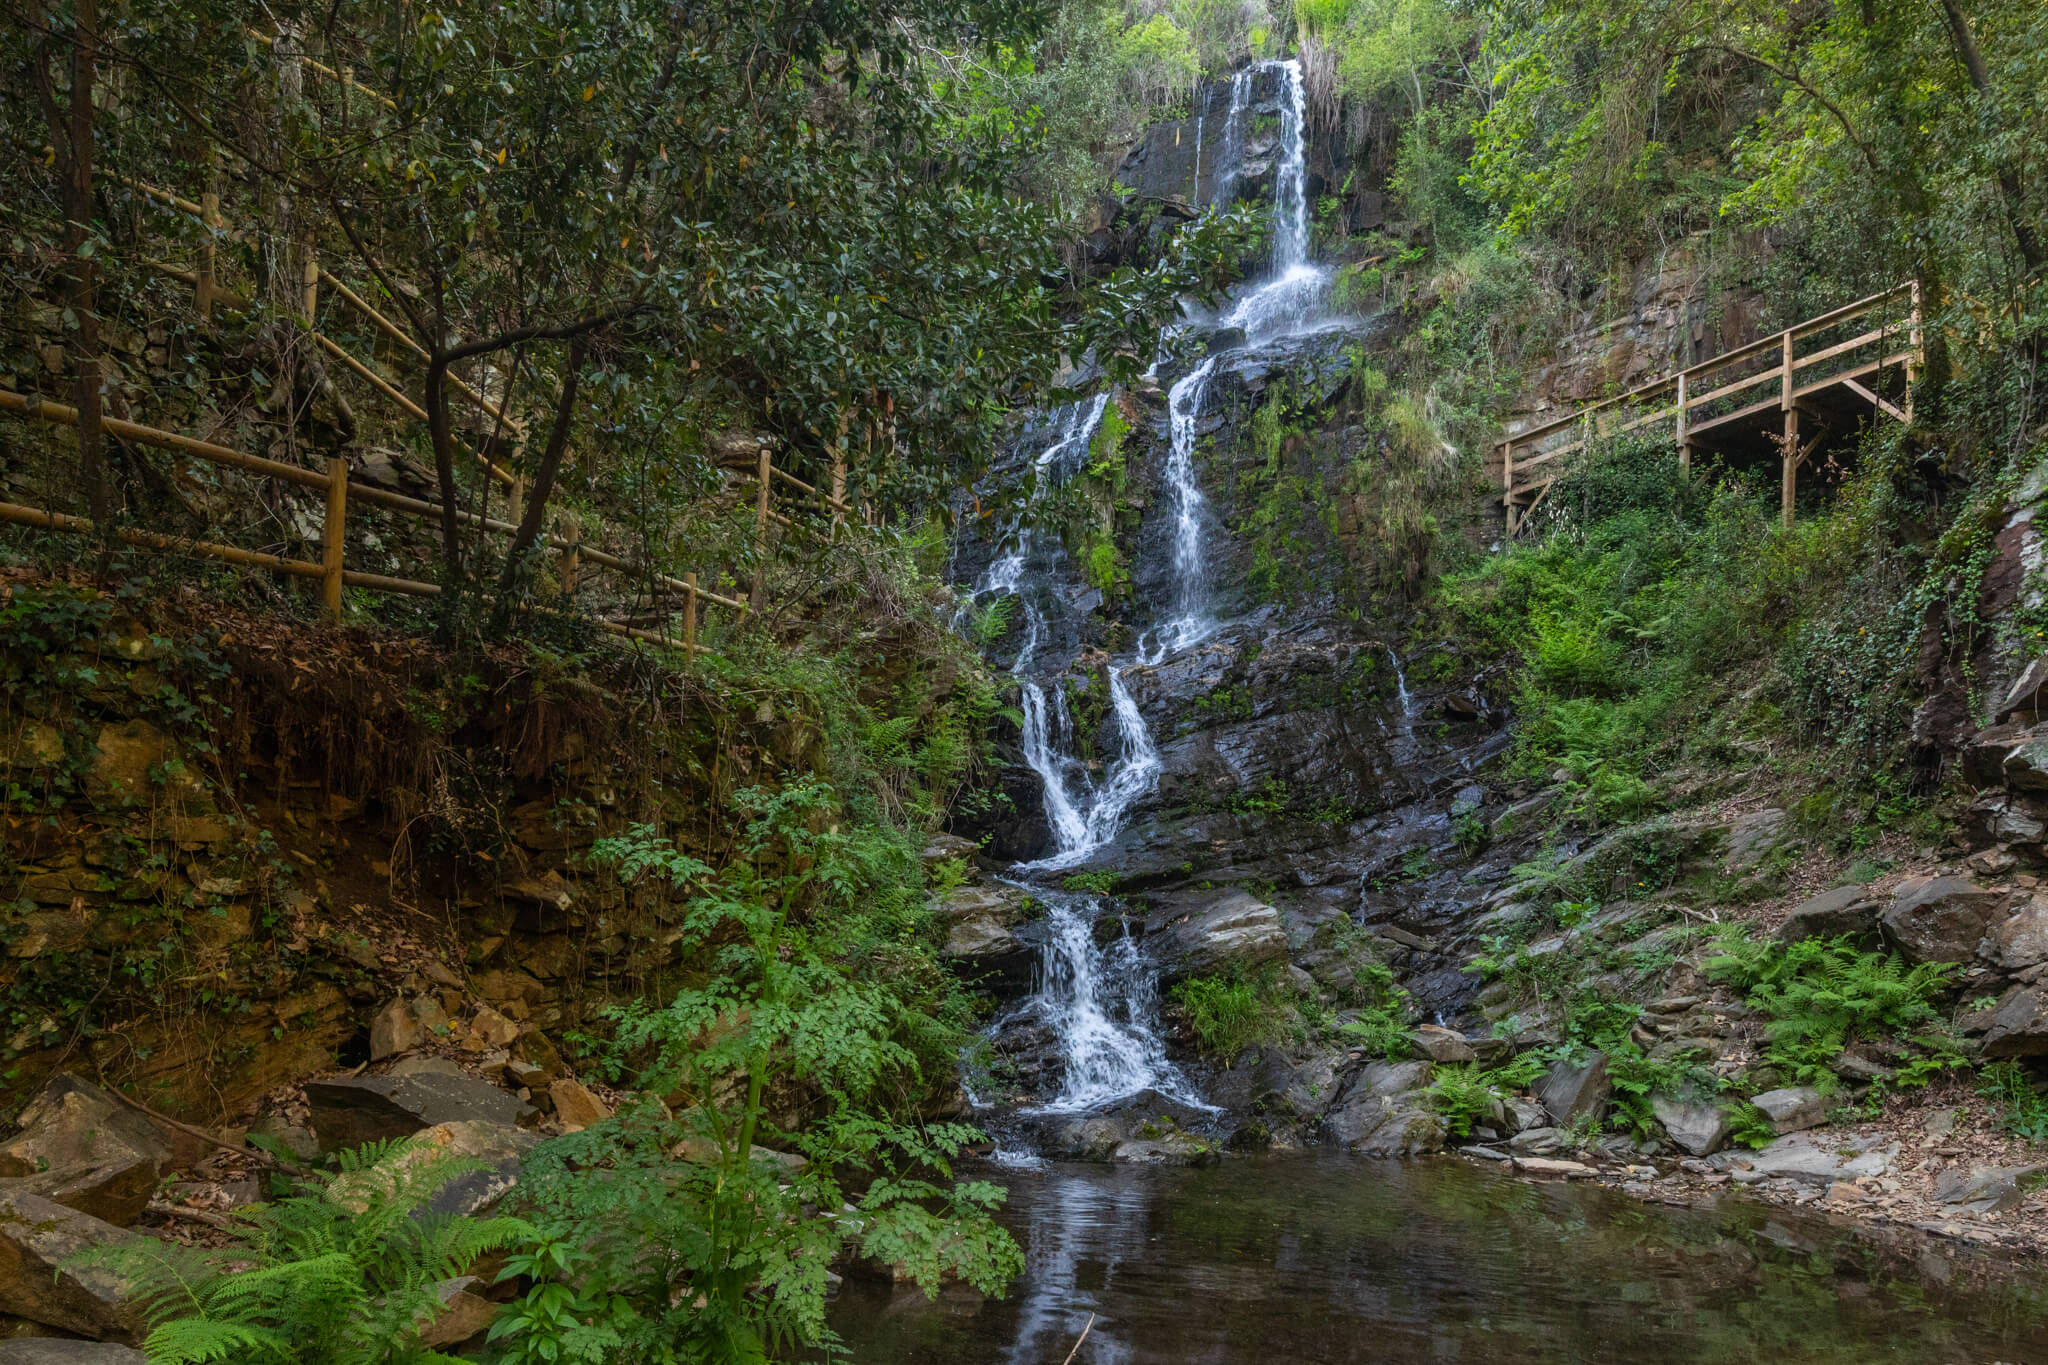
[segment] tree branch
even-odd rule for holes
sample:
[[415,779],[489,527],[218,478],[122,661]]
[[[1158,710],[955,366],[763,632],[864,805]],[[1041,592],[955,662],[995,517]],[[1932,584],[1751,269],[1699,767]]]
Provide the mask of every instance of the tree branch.
[[1718,51],[1766,69],[1802,91],[1831,114],[1861,154],[1872,173],[1881,173],[1881,168],[1873,150],[1859,133],[1843,109],[1809,81],[1792,71],[1755,53],[1723,43],[1699,43],[1676,54],[1682,56],[1701,51]]

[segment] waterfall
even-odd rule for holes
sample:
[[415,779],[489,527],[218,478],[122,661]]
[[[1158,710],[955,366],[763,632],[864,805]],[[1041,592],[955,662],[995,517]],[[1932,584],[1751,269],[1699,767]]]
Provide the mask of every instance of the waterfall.
[[1238,72],[1232,77],[1229,102],[1225,118],[1222,149],[1215,169],[1211,203],[1220,205],[1229,204],[1241,166],[1243,150],[1243,126],[1249,105],[1253,82],[1253,70],[1248,68]]
[[1306,189],[1305,100],[1300,63],[1296,59],[1278,63],[1282,84],[1281,138],[1282,158],[1275,179],[1275,234],[1272,270],[1277,278],[1305,265],[1308,258],[1308,207]]
[[1170,448],[1165,473],[1174,507],[1175,616],[1158,628],[1147,649],[1141,641],[1141,663],[1154,664],[1199,642],[1213,629],[1206,616],[1206,571],[1202,555],[1203,508],[1205,503],[1194,469],[1193,454],[1197,424],[1217,358],[1211,355],[1173,385],[1168,396]]
[[1399,654],[1389,645],[1387,652],[1395,674],[1397,686],[1397,698],[1402,711],[1396,732],[1396,742],[1392,749],[1392,755],[1397,763],[1405,765],[1414,758],[1414,702],[1405,681],[1405,673]]
[[[1309,263],[1309,210],[1306,183],[1305,92],[1298,60],[1262,62],[1256,70],[1275,71],[1280,85],[1280,156],[1275,172],[1273,252],[1268,280],[1243,294],[1223,320],[1226,326],[1242,328],[1252,340],[1292,336],[1320,318],[1329,272]],[[1238,117],[1233,93],[1233,117]]]
[[1037,543],[1030,516],[1043,497],[1078,465],[1099,427],[1109,399],[1107,393],[1058,409],[1051,423],[1053,439],[1034,461],[1034,482],[1025,510],[1007,530],[1001,543],[1005,547],[975,586],[971,600],[1016,593],[1023,608],[1025,636],[1012,670],[1020,685],[1023,755],[1042,783],[1044,809],[1055,847],[1050,855],[1026,866],[1031,870],[1055,870],[1073,865],[1114,837],[1125,810],[1154,786],[1161,765],[1153,738],[1123,680],[1123,667],[1110,666],[1105,679],[1120,748],[1119,757],[1099,782],[1075,753],[1078,738],[1064,687],[1040,681],[1031,671],[1048,624],[1038,595],[1025,590],[1024,578]]
[[1168,1056],[1157,1030],[1157,973],[1131,937],[1122,932],[1101,946],[1095,942],[1095,926],[1104,909],[1100,899],[1083,894],[1033,889],[1047,909],[1037,991],[1016,1006],[1011,1019],[1024,1016],[1051,1029],[1059,1039],[1066,1064],[1061,1093],[1030,1112],[1058,1114],[1084,1111],[1150,1089],[1186,1104],[1208,1108]]
[[[1010,529],[973,595],[1016,592],[1024,603],[1025,637],[1012,670],[1020,683],[1024,760],[1040,778],[1053,851],[1014,870],[1024,878],[1077,866],[1113,840],[1128,809],[1154,791],[1163,768],[1156,742],[1125,680],[1130,667],[1155,667],[1213,634],[1205,559],[1206,504],[1193,461],[1196,435],[1220,356],[1210,354],[1168,390],[1169,453],[1164,472],[1172,518],[1174,587],[1169,616],[1140,638],[1133,661],[1103,669],[1118,757],[1099,777],[1078,755],[1080,739],[1064,685],[1033,672],[1048,624],[1038,594],[1026,590],[1035,549],[1029,507]],[[1097,943],[1101,899],[1033,884],[1032,895],[1047,906],[1036,990],[997,1018],[995,1030],[1026,1023],[1048,1028],[1066,1061],[1062,1090],[1037,1112],[1068,1113],[1093,1110],[1150,1088],[1183,1103],[1208,1107],[1168,1058],[1157,1028],[1157,972],[1126,931]],[[1275,168],[1273,256],[1266,279],[1241,293],[1220,325],[1243,328],[1250,343],[1292,334],[1318,315],[1326,274],[1309,263],[1304,91],[1297,61],[1262,62],[1233,76],[1211,203],[1228,203],[1241,173],[1256,86],[1268,76],[1277,79],[1281,142]],[[1053,440],[1035,462],[1031,505],[1060,483],[1062,461],[1087,448],[1102,418],[1106,397],[1065,406],[1052,416]],[[1199,199],[1199,121],[1196,195]]]

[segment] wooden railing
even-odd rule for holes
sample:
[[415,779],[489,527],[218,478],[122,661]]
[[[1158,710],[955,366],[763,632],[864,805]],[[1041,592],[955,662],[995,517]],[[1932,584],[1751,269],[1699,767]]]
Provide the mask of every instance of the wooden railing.
[[[245,453],[215,443],[119,419],[102,418],[103,430],[122,441],[172,452],[324,493],[320,560],[315,562],[135,528],[115,527],[111,534],[125,543],[159,551],[190,554],[322,581],[322,614],[331,624],[340,621],[345,587],[421,596],[438,595],[440,584],[348,569],[345,563],[346,525],[350,500],[438,523],[442,506],[351,479],[346,459],[331,456],[323,472]],[[772,508],[772,483],[781,478],[826,507],[835,526],[843,523],[848,505],[773,465],[768,447],[762,446],[751,478],[756,484],[756,569],[750,601],[726,596],[701,586],[695,571],[676,578],[584,543],[580,535],[543,537],[547,548],[557,552],[564,595],[573,593],[578,569],[585,562],[617,570],[682,599],[680,630],[673,635],[600,619],[595,623],[607,631],[637,639],[680,646],[688,657],[695,656],[699,603],[720,606],[742,615],[762,605],[769,524],[796,527],[798,522]],[[99,529],[87,518],[0,501],[0,522],[89,536]],[[76,426],[77,414],[71,407],[0,389],[0,410],[59,425]],[[513,523],[461,509],[457,519],[490,533],[508,535],[517,530]],[[843,492],[842,473],[834,482]]]
[[[319,563],[135,528],[113,528],[112,535],[125,543],[165,552],[185,553],[322,581],[322,616],[332,624],[340,620],[345,587],[430,597],[442,589],[434,583],[348,569],[344,563],[349,502],[354,501],[438,522],[443,506],[351,479],[345,458],[330,457],[320,472],[130,421],[102,417],[102,430],[127,442],[174,452],[324,493],[325,506]],[[597,620],[602,629],[637,639],[679,645],[690,658],[695,657],[699,602],[743,614],[763,608],[770,524],[796,529],[800,522],[774,509],[773,487],[778,479],[824,509],[836,529],[847,516],[845,463],[835,447],[830,494],[776,466],[765,443],[748,475],[755,488],[755,564],[749,596],[743,600],[703,588],[695,571],[678,578],[585,544],[575,524],[541,539],[557,554],[565,598],[573,594],[579,569],[586,562],[631,574],[651,588],[681,597],[681,629],[675,637],[612,621]],[[310,244],[301,243],[305,259],[299,318],[312,342],[415,422],[427,421],[426,409],[315,325],[323,285],[381,333],[422,360],[431,359],[427,350],[356,291],[320,266]],[[161,261],[146,262],[156,272],[191,286],[198,315],[207,320],[215,307],[247,312],[254,304],[222,288],[217,271],[215,238],[238,236],[220,213],[218,194],[207,192],[196,202],[163,187],[117,175],[110,177],[146,199],[197,220],[208,234],[192,271]],[[505,489],[508,520],[458,510],[457,521],[500,536],[515,533],[525,482],[480,451],[469,452],[490,478]],[[0,501],[0,522],[89,536],[98,530],[89,519],[51,510]],[[462,399],[521,443],[524,425],[508,412],[509,392],[495,402],[450,371],[444,380]],[[0,411],[76,427],[76,410],[32,395],[0,390]],[[390,100],[352,77],[301,57],[313,72],[389,105]],[[251,36],[268,44],[274,40],[252,29]]]
[[[1566,462],[1601,439],[1667,424],[1677,445],[1681,471],[1689,471],[1695,448],[1712,447],[1717,437],[1783,426],[1773,438],[1781,450],[1781,518],[1790,525],[1798,469],[1814,448],[1800,445],[1800,417],[1819,393],[1837,389],[1905,424],[1911,421],[1911,387],[1925,364],[1919,284],[1909,282],[1818,316],[1645,385],[1511,435],[1499,444],[1508,535],[1514,535],[1566,468]],[[1902,404],[1895,404],[1875,391],[1879,374],[1902,367],[1906,383]],[[1862,328],[1844,339],[1833,336],[1857,324]],[[1743,401],[1760,388],[1771,396]]]

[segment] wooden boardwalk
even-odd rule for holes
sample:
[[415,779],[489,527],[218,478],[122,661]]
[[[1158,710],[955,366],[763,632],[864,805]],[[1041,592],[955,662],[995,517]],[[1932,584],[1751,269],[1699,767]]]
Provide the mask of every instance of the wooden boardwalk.
[[1906,424],[1912,419],[1911,386],[1924,368],[1921,302],[1917,283],[1906,283],[1813,318],[1646,385],[1512,434],[1499,445],[1507,534],[1512,539],[1569,468],[1571,459],[1601,439],[1632,431],[1668,429],[1679,450],[1681,470],[1689,471],[1695,453],[1711,454],[1732,467],[1778,464],[1782,522],[1792,522],[1799,469],[1823,442],[1879,414]]

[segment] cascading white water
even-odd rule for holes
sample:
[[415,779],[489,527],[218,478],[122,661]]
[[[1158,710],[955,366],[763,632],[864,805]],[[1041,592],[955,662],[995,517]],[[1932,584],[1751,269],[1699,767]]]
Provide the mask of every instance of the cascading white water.
[[1236,180],[1241,170],[1243,150],[1243,128],[1252,90],[1253,70],[1248,68],[1233,75],[1223,133],[1223,145],[1213,175],[1212,204],[1227,204],[1231,199]]
[[1204,497],[1195,473],[1193,457],[1197,426],[1217,358],[1211,355],[1173,385],[1168,396],[1170,448],[1164,472],[1174,510],[1175,614],[1140,645],[1140,661],[1150,666],[1194,645],[1214,628],[1207,615],[1206,571],[1202,551]]
[[[1102,903],[1093,897],[1035,887],[1032,894],[1046,904],[1038,988],[999,1020],[997,1028],[1027,1018],[1052,1030],[1066,1059],[1063,1087],[1039,1112],[1065,1113],[1094,1109],[1150,1088],[1193,1106],[1204,1104],[1167,1056],[1156,1026],[1156,972],[1126,932],[1098,945],[1094,934]],[[1163,768],[1154,739],[1124,679],[1129,664],[1105,669],[1119,756],[1099,780],[1076,754],[1078,738],[1063,688],[1030,672],[1046,623],[1032,593],[1023,595],[1027,634],[1014,667],[1022,695],[1024,757],[1040,778],[1053,851],[1016,869],[1023,876],[1076,866],[1114,839],[1126,812],[1154,789]],[[1309,264],[1303,90],[1298,62],[1266,62],[1234,76],[1211,202],[1228,203],[1242,168],[1246,130],[1256,86],[1264,74],[1277,75],[1280,89],[1280,147],[1275,176],[1274,254],[1268,279],[1242,294],[1222,324],[1243,328],[1251,343],[1295,331],[1319,306],[1326,273]],[[1172,385],[1168,397],[1170,448],[1165,474],[1172,506],[1175,586],[1171,615],[1140,640],[1135,664],[1151,668],[1213,634],[1204,561],[1205,502],[1193,462],[1196,434],[1218,358],[1212,354]],[[1055,441],[1036,462],[1033,502],[1054,482],[1057,460],[1092,441],[1105,401],[1061,409]],[[1027,512],[974,593],[1019,592],[1033,548]]]
[[1396,741],[1392,748],[1392,757],[1397,764],[1405,766],[1414,758],[1415,739],[1414,734],[1414,702],[1405,681],[1405,671],[1398,653],[1389,645],[1386,650],[1395,674],[1400,715],[1396,732]]
[[[1150,1090],[1191,1108],[1213,1110],[1168,1056],[1158,1028],[1157,970],[1126,930],[1098,945],[1095,928],[1106,910],[1100,897],[1030,886],[1033,896],[1044,906],[1043,939],[1034,991],[999,1014],[991,1031],[1044,1029],[1058,1038],[1063,1064],[1059,1093],[1019,1112],[1027,1117],[1083,1113]],[[998,1146],[993,1157],[1002,1164],[1030,1167],[1041,1163],[1030,1150]]]
[[1041,779],[1044,808],[1055,847],[1051,855],[1025,866],[1032,870],[1053,870],[1072,865],[1114,837],[1125,810],[1155,784],[1160,764],[1152,737],[1116,666],[1108,669],[1106,680],[1121,753],[1099,782],[1075,753],[1076,735],[1065,691],[1057,682],[1041,682],[1031,671],[1047,625],[1038,595],[1020,589],[1036,544],[1031,512],[1040,499],[1059,482],[1061,468],[1085,453],[1101,423],[1109,397],[1102,393],[1089,401],[1065,406],[1054,416],[1054,438],[1034,462],[1034,483],[1025,511],[1007,531],[1004,550],[991,564],[974,589],[973,599],[1016,593],[1022,605],[1025,633],[1012,673],[1020,680],[1022,748],[1026,762]]
[[1275,239],[1272,269],[1277,277],[1308,263],[1308,212],[1306,188],[1305,98],[1300,62],[1294,60],[1277,63],[1282,83],[1281,122],[1281,159],[1275,177]]
[[1320,316],[1329,273],[1310,263],[1305,138],[1306,115],[1305,94],[1299,61],[1263,62],[1258,70],[1274,70],[1280,84],[1280,151],[1275,171],[1274,242],[1270,273],[1265,281],[1241,295],[1224,319],[1224,325],[1241,328],[1253,340],[1296,333]]
[[1097,898],[1077,893],[1033,891],[1047,905],[1037,991],[1018,1005],[1016,1012],[1052,1029],[1061,1040],[1065,1067],[1061,1093],[1029,1112],[1064,1113],[1085,1111],[1148,1089],[1189,1105],[1208,1108],[1169,1057],[1157,1030],[1157,973],[1125,932],[1101,946],[1095,942],[1095,925],[1104,908]]

